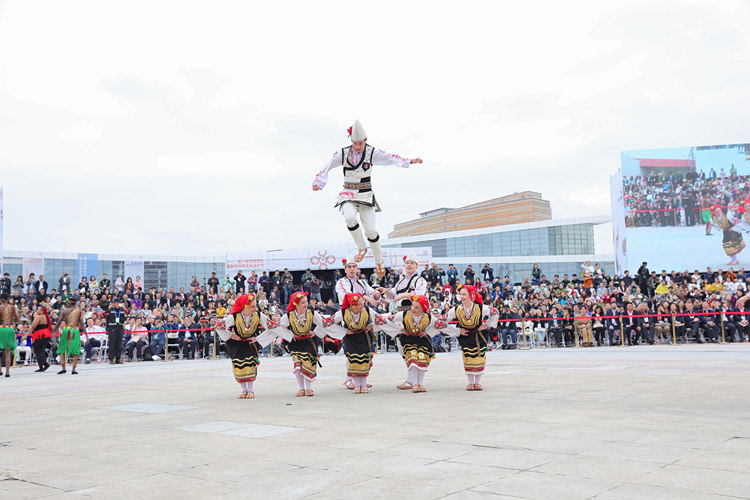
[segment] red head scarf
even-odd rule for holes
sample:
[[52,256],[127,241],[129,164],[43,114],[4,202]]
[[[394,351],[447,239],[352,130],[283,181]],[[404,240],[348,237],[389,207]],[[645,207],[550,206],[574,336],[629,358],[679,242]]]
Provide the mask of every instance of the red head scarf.
[[481,295],[476,290],[474,286],[470,285],[459,285],[458,290],[465,289],[469,292],[470,299],[474,302],[483,305],[483,300]]
[[296,292],[292,294],[292,295],[286,310],[290,312],[295,309],[297,305],[298,305],[302,298],[308,296],[308,292]]
[[426,296],[422,295],[414,295],[410,298],[412,302],[417,302],[421,306],[423,313],[430,313],[430,304],[429,300]]
[[347,293],[344,298],[341,305],[341,310],[344,310],[348,308],[352,305],[356,303],[364,301],[362,294],[358,293]]
[[247,303],[254,301],[256,297],[255,294],[244,294],[236,299],[232,308],[232,315],[242,311]]

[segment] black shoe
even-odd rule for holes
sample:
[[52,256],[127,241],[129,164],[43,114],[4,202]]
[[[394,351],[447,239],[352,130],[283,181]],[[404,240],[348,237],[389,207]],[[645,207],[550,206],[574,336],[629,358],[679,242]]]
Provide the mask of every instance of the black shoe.
[[6,372],[5,377],[10,377],[10,375],[11,374],[7,373]]
[[74,370],[70,373],[73,375],[75,375],[79,373],[75,370]]
[[123,361],[119,360],[120,361],[116,361],[115,364],[123,364]]
[[66,370],[64,369],[60,371],[56,374],[65,374],[66,372]]
[[51,365],[50,364],[46,364],[41,370],[41,372],[43,372],[47,370]]
[[41,368],[37,368],[39,369],[35,370],[35,372],[42,372],[45,370]]

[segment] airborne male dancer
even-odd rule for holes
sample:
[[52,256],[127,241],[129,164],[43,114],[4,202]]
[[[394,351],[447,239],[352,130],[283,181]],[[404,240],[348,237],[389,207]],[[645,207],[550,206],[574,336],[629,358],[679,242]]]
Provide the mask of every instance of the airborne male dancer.
[[352,144],[336,152],[328,164],[319,171],[315,178],[312,188],[316,191],[321,190],[328,181],[328,172],[335,167],[344,166],[344,188],[339,194],[335,206],[340,206],[350,233],[358,249],[354,262],[361,262],[366,254],[367,247],[356,217],[358,213],[367,238],[370,243],[376,266],[375,272],[381,278],[386,274],[382,256],[380,238],[375,226],[375,213],[381,211],[372,190],[371,179],[371,170],[373,165],[392,165],[407,168],[410,164],[423,163],[419,158],[410,159],[390,154],[366,144],[367,134],[359,121],[355,120],[354,124],[348,131]]

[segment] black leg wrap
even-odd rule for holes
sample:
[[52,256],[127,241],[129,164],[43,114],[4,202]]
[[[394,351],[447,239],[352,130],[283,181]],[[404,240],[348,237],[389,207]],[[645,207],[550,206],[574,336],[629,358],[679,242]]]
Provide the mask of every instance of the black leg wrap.
[[354,231],[358,229],[360,227],[358,223],[354,225],[356,226],[351,227],[347,226],[347,227],[350,231]]
[[368,236],[367,240],[373,243],[379,241],[379,233],[374,239],[370,239]]

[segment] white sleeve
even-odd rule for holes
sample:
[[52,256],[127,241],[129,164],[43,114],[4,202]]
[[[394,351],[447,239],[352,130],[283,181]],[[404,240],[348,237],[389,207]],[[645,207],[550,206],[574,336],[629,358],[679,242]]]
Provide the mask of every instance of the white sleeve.
[[411,161],[411,159],[398,156],[399,155],[390,154],[380,149],[377,149],[373,151],[372,159],[373,165],[392,166],[398,166],[404,168],[409,168]]
[[379,329],[387,334],[392,337],[395,337],[400,334],[403,327],[403,316],[404,312],[399,312],[395,315],[387,318],[386,324],[380,326]]
[[499,311],[493,307],[488,306],[484,304],[482,310],[482,315],[488,317],[486,324],[492,328],[496,328],[498,324],[499,315]]
[[342,320],[343,316],[341,311],[339,311],[331,318],[328,320],[332,319],[333,323],[325,328],[325,334],[335,339],[340,340],[346,335],[347,331],[348,330],[339,324]]
[[[460,327],[455,324],[447,324],[447,326],[439,331],[447,335],[456,337],[460,335],[461,331]],[[446,316],[446,323],[450,323],[456,319],[455,308],[451,308],[448,312]]]
[[332,158],[316,175],[312,186],[317,186],[322,189],[324,188],[328,181],[328,172],[332,169],[342,165],[341,151],[337,150],[334,154]]
[[319,312],[314,312],[313,319],[313,324],[317,326],[313,333],[317,336],[322,339],[326,336],[327,332],[323,322],[323,319]]
[[414,292],[415,294],[427,296],[427,282],[424,278],[420,277],[417,281]]
[[285,313],[281,318],[278,327],[267,331],[275,337],[279,337],[289,342],[293,339],[293,332],[289,328],[290,325],[288,317]]
[[348,291],[351,291],[347,289],[344,284],[344,278],[342,278],[337,281],[335,288],[335,291],[338,295],[339,303],[343,302],[345,294],[350,292]]

